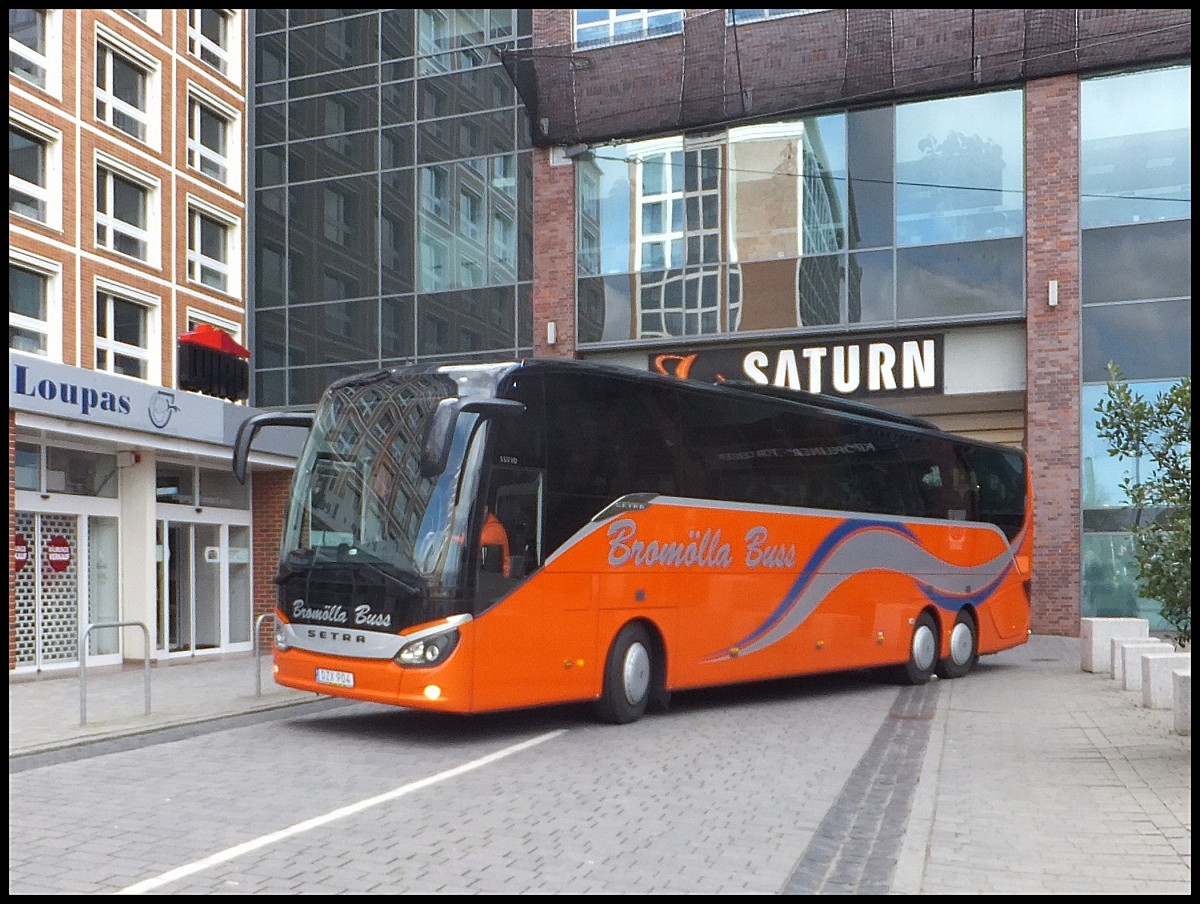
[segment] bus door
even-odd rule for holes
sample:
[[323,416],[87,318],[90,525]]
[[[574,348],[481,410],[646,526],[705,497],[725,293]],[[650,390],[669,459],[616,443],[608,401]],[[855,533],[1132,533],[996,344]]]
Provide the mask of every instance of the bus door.
[[484,522],[480,534],[480,553],[476,570],[477,618],[474,625],[474,702],[481,709],[582,699],[596,675],[594,659],[596,612],[590,575],[550,573],[540,570],[549,552],[544,541],[544,475],[541,470],[499,465],[491,471],[486,505],[503,527],[508,549],[508,567],[505,575],[501,533]]

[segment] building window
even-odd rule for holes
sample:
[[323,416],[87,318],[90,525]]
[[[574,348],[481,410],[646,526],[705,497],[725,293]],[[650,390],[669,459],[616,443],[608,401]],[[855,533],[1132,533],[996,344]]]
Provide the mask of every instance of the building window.
[[580,48],[629,40],[681,33],[683,26],[684,9],[645,9],[635,10],[613,9],[576,9],[575,14],[575,45]]
[[124,11],[134,16],[156,32],[161,32],[162,9],[125,9]]
[[744,24],[750,22],[779,18],[796,15],[801,15],[827,11],[823,9],[726,9],[726,24]]
[[[577,270],[579,303],[606,312],[602,323],[580,323],[579,345],[656,339],[666,336],[844,326],[878,327],[933,319],[994,320],[1024,311],[1023,110],[1021,92],[1009,90],[731,128],[722,136],[660,138],[608,148],[603,156],[578,162]],[[626,284],[635,288],[633,318],[623,313],[630,308]]]
[[445,167],[436,166],[422,168],[421,173],[421,206],[423,210],[434,215],[444,222],[448,222],[448,193],[449,179]]
[[147,306],[106,291],[98,291],[96,297],[96,369],[146,380],[150,372],[150,331],[151,311]]
[[513,221],[511,217],[497,211],[493,217],[492,250],[493,257],[497,263],[511,270],[515,265],[515,253],[516,239]]
[[150,191],[147,187],[136,182],[103,166],[97,166],[96,241],[99,247],[125,254],[149,262],[150,237],[148,226]]
[[48,357],[58,358],[58,351],[52,339],[52,333],[58,318],[51,316],[55,307],[53,293],[54,280],[52,274],[42,270],[10,262],[10,350]]
[[230,227],[216,219],[192,208],[189,212],[188,247],[188,279],[221,292],[228,292],[229,270],[229,239]]
[[205,63],[225,75],[233,77],[231,62],[233,57],[232,16],[229,11],[218,9],[189,9],[188,37],[189,53],[198,57]]
[[427,292],[433,292],[442,291],[448,288],[450,283],[449,262],[449,252],[445,243],[428,236],[423,236],[421,242],[420,254],[421,258],[420,278],[421,277],[420,291]]
[[48,222],[52,202],[49,181],[50,142],[43,137],[10,124],[9,156],[10,162],[10,213],[36,220],[43,223]]
[[148,104],[148,92],[149,74],[146,69],[102,42],[97,49],[96,74],[96,118],[144,142],[147,141],[150,119]]
[[483,200],[475,191],[463,187],[460,191],[460,234],[478,243],[481,241],[483,220]]
[[188,137],[187,146],[188,166],[224,184],[229,184],[230,162],[228,154],[228,140],[231,129],[231,122],[229,117],[195,97],[189,97]]
[[326,239],[348,247],[350,234],[350,229],[347,206],[347,198],[345,194],[337,189],[326,187],[323,192],[324,199],[323,212],[323,234]]
[[9,15],[10,33],[10,73],[39,88],[46,89],[50,87],[50,61],[48,57],[48,48],[50,44],[50,14],[54,11],[43,9],[10,9]]

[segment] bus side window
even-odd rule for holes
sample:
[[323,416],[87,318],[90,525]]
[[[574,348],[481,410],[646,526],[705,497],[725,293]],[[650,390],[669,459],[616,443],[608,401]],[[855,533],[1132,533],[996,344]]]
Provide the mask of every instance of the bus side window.
[[1015,451],[1008,453],[983,448],[971,447],[966,453],[973,478],[977,485],[978,509],[975,516],[978,520],[990,522],[1000,527],[1010,539],[1014,538],[1024,520],[1025,510],[1025,479],[1023,458]]

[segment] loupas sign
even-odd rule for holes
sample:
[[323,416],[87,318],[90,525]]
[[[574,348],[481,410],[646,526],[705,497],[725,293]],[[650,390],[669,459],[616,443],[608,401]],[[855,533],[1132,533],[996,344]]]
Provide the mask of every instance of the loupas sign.
[[224,441],[224,402],[198,394],[163,388],[102,372],[73,367],[10,351],[9,380],[10,408],[57,417],[172,436],[220,443]]
[[709,382],[747,380],[761,384],[847,397],[870,397],[904,395],[941,394],[944,390],[943,350],[945,337],[941,334],[857,338],[848,340],[712,348],[690,353],[660,353],[650,355],[649,366],[652,371],[687,379]]

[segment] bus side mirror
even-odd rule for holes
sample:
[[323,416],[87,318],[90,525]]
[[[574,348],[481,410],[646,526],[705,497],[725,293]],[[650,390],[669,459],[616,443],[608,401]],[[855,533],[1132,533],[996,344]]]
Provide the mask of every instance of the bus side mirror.
[[314,422],[314,415],[310,413],[274,412],[264,412],[247,418],[240,424],[235,437],[232,461],[232,472],[240,484],[245,483],[249,454],[255,436],[263,427],[274,426],[289,426],[310,429]]
[[503,550],[501,545],[497,544],[484,544],[481,549],[481,569],[484,571],[498,574],[503,572]]

